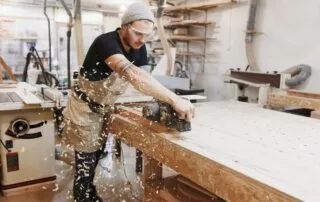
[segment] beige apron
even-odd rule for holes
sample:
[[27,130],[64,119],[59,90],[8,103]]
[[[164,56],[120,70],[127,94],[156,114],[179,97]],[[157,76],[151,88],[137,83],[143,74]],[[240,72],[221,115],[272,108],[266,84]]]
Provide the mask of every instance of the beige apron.
[[102,147],[107,138],[106,125],[104,125],[113,111],[113,105],[119,96],[124,93],[129,83],[121,77],[117,73],[113,72],[108,78],[100,81],[90,81],[79,75],[78,78],[78,83],[79,89],[96,102],[107,107],[104,108],[104,114],[95,113],[91,111],[87,104],[77,97],[74,93],[70,93],[65,111],[64,112],[64,121],[65,125],[63,131],[64,143],[72,147],[77,151],[88,152],[93,152]]

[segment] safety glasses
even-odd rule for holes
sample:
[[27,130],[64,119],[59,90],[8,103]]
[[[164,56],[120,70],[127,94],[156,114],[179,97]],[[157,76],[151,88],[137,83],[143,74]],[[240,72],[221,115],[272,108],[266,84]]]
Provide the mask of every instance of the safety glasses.
[[130,29],[131,31],[132,29],[133,36],[134,34],[137,38],[142,39],[147,39],[147,40],[151,38],[152,38],[152,37],[154,34],[154,29],[150,32],[149,33],[145,32],[142,31],[135,28],[130,24],[128,25]]

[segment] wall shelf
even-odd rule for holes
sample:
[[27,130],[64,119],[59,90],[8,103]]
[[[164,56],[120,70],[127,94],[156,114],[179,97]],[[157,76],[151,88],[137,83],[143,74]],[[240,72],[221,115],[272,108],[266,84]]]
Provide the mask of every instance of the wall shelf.
[[202,37],[194,36],[178,35],[170,35],[172,36],[168,36],[168,40],[177,41],[206,41],[210,39],[210,40],[214,40],[214,38],[210,38]]
[[[200,53],[190,52],[177,52],[176,55],[179,56],[184,56],[199,57],[204,57],[205,55]],[[157,50],[157,51],[152,53],[152,55],[163,55],[164,53],[164,51],[162,50]]]
[[210,0],[210,1],[198,3],[194,3],[192,4],[175,6],[167,7],[164,9],[164,13],[179,12],[185,12],[193,10],[204,10],[216,7],[220,5],[231,3],[234,1],[232,0]]
[[202,21],[190,20],[182,20],[184,21],[173,22],[167,23],[164,27],[169,29],[185,27],[194,26],[204,26],[212,24],[215,25],[215,22]]
[[[190,46],[194,45],[198,46],[198,44],[192,44],[192,42],[202,42],[213,41],[217,39],[212,37],[207,37],[207,29],[208,25],[214,25],[210,29],[216,28],[216,22],[208,21],[207,17],[207,13],[208,9],[218,7],[237,2],[234,0],[204,0],[201,2],[171,6],[164,7],[163,16],[169,16],[175,20],[167,22],[164,27],[167,31],[171,33],[172,29],[174,34],[167,34],[166,38],[173,46],[177,47],[177,52],[176,56],[181,56],[186,69],[188,69],[189,57],[202,57],[202,62],[201,66],[202,68],[202,72],[204,72],[206,57],[208,55],[206,48],[206,42],[200,45],[204,47],[202,53],[195,53],[190,50]],[[194,28],[199,29],[203,29],[204,34],[203,32],[202,36],[191,36],[187,34],[186,29],[188,31]],[[190,12],[195,12],[195,11],[203,13],[203,19],[190,19]],[[154,55],[160,55],[164,53],[160,51],[156,53],[151,53]],[[173,30],[177,28],[185,28],[182,30]],[[152,41],[154,42],[160,41],[156,39]],[[182,46],[175,46],[176,44],[180,45],[181,42]],[[182,35],[182,33],[185,34],[187,35]],[[181,33],[181,35],[178,34]]]

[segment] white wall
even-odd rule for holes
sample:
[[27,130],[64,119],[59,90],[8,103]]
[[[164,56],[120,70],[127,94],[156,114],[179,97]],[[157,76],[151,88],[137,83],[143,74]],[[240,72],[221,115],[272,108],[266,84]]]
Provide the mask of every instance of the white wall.
[[[257,59],[257,64],[261,72],[272,71],[276,70],[281,71],[290,67],[301,63],[310,65],[313,71],[312,75],[306,83],[298,88],[312,92],[320,92],[320,57],[318,56],[320,52],[320,1],[316,0],[310,0],[306,1],[300,0],[259,0],[259,5],[257,13],[256,31],[264,33],[255,37],[254,46],[254,52]],[[204,74],[200,71],[201,61],[193,59],[190,65],[196,78],[197,87],[204,87],[209,100],[229,99],[231,90],[223,83],[223,74],[230,68],[239,68],[244,69],[248,63],[246,57],[244,40],[249,7],[249,1],[241,1],[241,3],[229,5],[218,9],[210,9],[208,12],[208,20],[213,20],[217,22],[218,28],[214,29],[208,28],[207,37],[216,37],[217,41],[207,43],[207,53],[216,53],[213,55],[207,55]],[[203,14],[193,13],[191,18],[196,18],[203,19]]]
[[[25,57],[29,50],[26,44],[26,38],[34,37],[38,38],[36,47],[40,54],[44,51],[48,52],[48,29],[47,21],[43,13],[43,8],[35,6],[1,5],[0,3],[0,17],[7,18],[13,21],[2,23],[2,26],[8,29],[10,36],[0,41],[0,54],[5,58],[7,63],[17,72],[22,72],[25,64]],[[64,81],[67,76],[67,38],[66,34],[67,30],[67,24],[69,19],[64,9],[58,9],[48,8],[47,12],[51,22],[52,54],[53,65],[57,64],[60,72],[60,79]],[[83,34],[84,50],[86,53],[93,41],[97,36],[103,32],[103,15],[101,12],[87,11],[82,11]],[[71,42],[71,67],[72,71],[77,71],[79,66],[77,62],[75,34],[74,29],[72,29]],[[43,64],[47,67],[48,67],[48,64]],[[18,52],[15,54],[11,53],[13,52]]]

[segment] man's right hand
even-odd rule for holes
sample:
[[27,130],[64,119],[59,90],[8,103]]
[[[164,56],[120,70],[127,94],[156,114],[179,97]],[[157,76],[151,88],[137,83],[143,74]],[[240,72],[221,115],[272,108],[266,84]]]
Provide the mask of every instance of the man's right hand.
[[178,99],[171,105],[178,114],[180,119],[184,119],[190,121],[192,117],[193,119],[195,115],[195,108],[193,104],[188,100],[186,100],[182,98],[178,97]]

